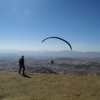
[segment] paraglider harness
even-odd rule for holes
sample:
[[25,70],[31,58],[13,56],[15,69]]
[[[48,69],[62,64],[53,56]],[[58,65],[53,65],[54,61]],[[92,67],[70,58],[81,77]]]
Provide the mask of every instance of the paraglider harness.
[[51,63],[52,64],[55,62],[52,60]]

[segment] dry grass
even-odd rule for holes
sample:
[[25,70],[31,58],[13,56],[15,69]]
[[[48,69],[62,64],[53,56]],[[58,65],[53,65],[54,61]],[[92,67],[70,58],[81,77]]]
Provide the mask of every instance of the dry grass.
[[15,72],[0,72],[0,100],[100,100],[100,77],[98,76],[83,76],[65,75],[52,74],[34,73],[28,73],[26,74],[32,78],[30,78],[24,77]]

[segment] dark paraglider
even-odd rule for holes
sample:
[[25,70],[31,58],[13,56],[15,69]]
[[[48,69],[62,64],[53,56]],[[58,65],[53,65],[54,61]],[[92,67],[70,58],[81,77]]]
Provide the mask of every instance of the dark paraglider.
[[[71,50],[72,50],[72,45],[71,47],[70,43],[63,39],[59,37],[51,36],[53,37],[48,37],[43,40],[42,42],[43,42],[48,39],[53,38],[59,39],[63,41],[69,45]],[[52,60],[51,63],[52,64],[55,62]]]

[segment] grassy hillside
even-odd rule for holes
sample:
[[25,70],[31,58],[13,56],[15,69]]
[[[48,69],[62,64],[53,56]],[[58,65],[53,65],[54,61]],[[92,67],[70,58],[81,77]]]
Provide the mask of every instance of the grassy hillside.
[[0,72],[0,100],[100,100],[100,77],[98,76],[82,76],[66,75],[52,74],[34,73],[25,73],[30,77],[24,77],[20,75],[16,72]]

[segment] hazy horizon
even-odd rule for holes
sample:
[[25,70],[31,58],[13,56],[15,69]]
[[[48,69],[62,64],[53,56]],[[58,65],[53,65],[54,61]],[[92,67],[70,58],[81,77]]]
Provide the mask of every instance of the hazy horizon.
[[38,51],[36,52],[40,51],[38,52],[44,51],[42,52],[47,51],[55,52],[64,51],[77,52],[100,52],[100,51],[81,51],[69,50],[64,50],[66,49],[62,50],[48,50],[50,49],[44,50],[32,50],[20,49],[0,49],[0,51],[29,51],[27,52],[34,51]]

